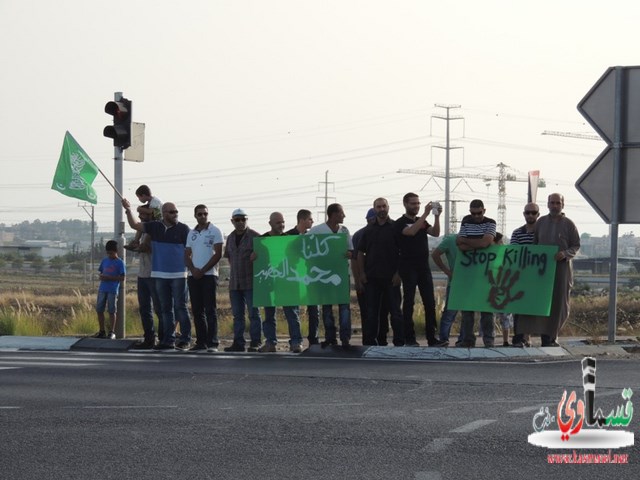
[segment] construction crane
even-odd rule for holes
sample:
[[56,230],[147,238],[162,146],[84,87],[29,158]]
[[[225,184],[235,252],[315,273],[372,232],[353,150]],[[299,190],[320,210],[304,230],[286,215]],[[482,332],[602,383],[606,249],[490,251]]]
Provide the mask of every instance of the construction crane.
[[[526,177],[521,177],[507,171],[510,167],[502,162],[496,165],[499,170],[498,175],[477,174],[466,172],[459,172],[450,171],[449,178],[474,178],[481,179],[485,181],[498,181],[498,206],[497,225],[501,233],[505,234],[506,224],[506,182],[510,181],[521,182],[527,182],[530,180]],[[441,170],[402,169],[398,173],[410,173],[424,175],[429,175],[438,178],[445,178],[446,174]],[[538,186],[543,187],[547,186],[544,179],[539,179]],[[449,231],[455,231],[452,227]]]
[[571,132],[554,131],[546,130],[541,133],[541,135],[557,136],[575,138],[590,140],[603,140],[600,136],[592,134]]

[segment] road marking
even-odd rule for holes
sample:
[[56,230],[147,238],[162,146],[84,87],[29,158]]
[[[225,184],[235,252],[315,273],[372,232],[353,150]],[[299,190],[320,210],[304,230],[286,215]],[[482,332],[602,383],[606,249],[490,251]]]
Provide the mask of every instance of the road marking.
[[22,367],[12,367],[14,366],[2,367],[0,365],[0,370],[1,370],[18,369]]
[[[101,406],[84,406],[80,408],[85,409],[137,409],[158,408],[164,408],[173,409],[179,407],[176,405],[130,405],[112,406],[105,405]],[[76,407],[64,407],[67,408],[78,408]]]
[[496,422],[496,420],[486,419],[482,420],[477,420],[450,431],[453,433],[469,433],[489,424]]
[[[18,361],[11,361],[7,362],[1,362],[10,365],[18,365],[22,367],[29,366],[46,366],[69,367],[74,367],[95,366],[104,365],[104,363],[79,363],[57,362],[40,362]],[[18,368],[17,366],[12,368]]]
[[528,407],[523,407],[507,412],[510,413],[518,414],[525,413],[540,410],[540,406],[526,406]]
[[414,480],[441,480],[442,476],[440,472],[434,471],[425,471],[421,472],[416,472],[414,478]]
[[256,405],[256,407],[310,407],[314,408],[315,407],[328,407],[326,406],[335,407],[362,406],[366,404],[362,403],[310,403],[308,404],[268,404]]
[[455,441],[451,438],[437,438],[420,450],[423,452],[432,453],[440,453],[443,451]]
[[0,406],[0,410],[7,410],[16,409],[20,409],[23,407],[17,406]]

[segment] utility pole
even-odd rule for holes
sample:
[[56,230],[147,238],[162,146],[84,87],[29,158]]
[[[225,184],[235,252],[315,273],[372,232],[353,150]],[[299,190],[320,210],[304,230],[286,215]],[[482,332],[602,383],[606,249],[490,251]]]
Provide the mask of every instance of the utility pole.
[[[333,185],[335,190],[334,182],[328,182],[328,169],[325,172],[325,180],[322,182],[318,182],[319,186],[324,184],[324,196],[320,197],[317,197],[317,199],[323,199],[324,203],[324,209],[322,213],[325,223],[327,220],[327,214],[326,214],[329,202],[329,198],[335,199],[335,197],[328,197],[328,190],[329,184]],[[317,207],[317,200],[316,205]]]
[[431,116],[431,119],[440,119],[446,121],[446,137],[444,146],[433,146],[436,148],[441,148],[445,150],[445,191],[444,212],[445,216],[444,220],[445,230],[445,235],[450,233],[450,166],[450,150],[463,147],[452,147],[450,143],[450,122],[454,120],[463,120],[463,137],[464,135],[464,117],[460,116],[452,116],[450,110],[461,108],[461,105],[434,104],[435,107],[445,109],[446,111],[446,115],[440,115],[436,114]]
[[95,290],[95,273],[94,258],[95,236],[95,226],[94,205],[90,205],[91,209],[91,214],[87,209],[87,203],[83,204],[77,204],[91,217],[91,238],[90,257],[90,261],[91,269],[90,274],[92,290]]

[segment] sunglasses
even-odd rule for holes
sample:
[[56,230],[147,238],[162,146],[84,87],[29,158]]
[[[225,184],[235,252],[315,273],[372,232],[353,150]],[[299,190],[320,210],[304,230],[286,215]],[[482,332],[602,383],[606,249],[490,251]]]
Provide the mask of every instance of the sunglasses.
[[538,211],[533,211],[525,210],[524,213],[526,215],[536,215],[540,212]]
[[172,214],[178,214],[178,210],[169,210],[165,211],[165,213]]

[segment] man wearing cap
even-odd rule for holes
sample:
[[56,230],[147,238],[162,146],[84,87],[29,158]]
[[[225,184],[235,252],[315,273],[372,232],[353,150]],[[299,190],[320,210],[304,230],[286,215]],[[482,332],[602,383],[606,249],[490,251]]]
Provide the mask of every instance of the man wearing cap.
[[253,264],[251,258],[253,251],[253,239],[259,236],[259,233],[249,228],[247,223],[248,219],[247,213],[241,208],[233,210],[231,221],[234,229],[227,238],[223,256],[228,259],[230,267],[229,294],[233,317],[234,340],[231,346],[225,348],[225,352],[244,352],[246,341],[244,337],[245,325],[245,307],[249,316],[249,325],[250,343],[248,351],[257,351],[261,346],[261,338],[262,334],[260,313],[258,309],[253,306]]
[[[308,338],[309,345],[319,344],[319,309],[317,305],[310,305],[306,307],[308,319]],[[314,222],[312,215],[312,212],[306,209],[300,209],[297,213],[297,225],[284,233],[287,235],[300,235],[306,233],[312,226]]]

